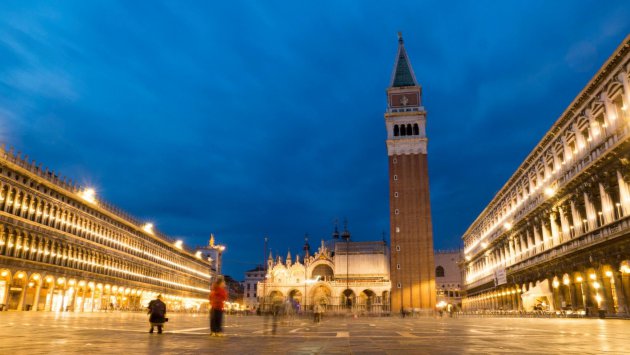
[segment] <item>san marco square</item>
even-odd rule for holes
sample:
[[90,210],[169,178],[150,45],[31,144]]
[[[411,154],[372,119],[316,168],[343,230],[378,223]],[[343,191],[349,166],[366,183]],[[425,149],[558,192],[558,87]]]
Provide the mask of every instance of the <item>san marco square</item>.
[[8,2],[0,5],[0,354],[207,354],[334,354],[625,354],[630,333],[630,16],[630,3],[582,1],[542,2],[459,1],[447,4],[418,1],[372,2],[123,2]]

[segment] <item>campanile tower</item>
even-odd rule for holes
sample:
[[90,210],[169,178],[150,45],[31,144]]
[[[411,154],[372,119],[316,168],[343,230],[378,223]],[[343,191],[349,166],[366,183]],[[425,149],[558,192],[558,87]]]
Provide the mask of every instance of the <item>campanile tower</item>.
[[432,226],[428,174],[426,124],[426,112],[422,104],[422,88],[417,82],[406,51],[401,33],[398,33],[398,49],[394,67],[387,93],[387,110],[385,114],[387,133],[387,148],[389,164],[391,259],[390,269],[392,285],[391,300],[392,312],[400,314],[401,308],[406,310],[419,309],[426,311],[434,311],[436,301]]

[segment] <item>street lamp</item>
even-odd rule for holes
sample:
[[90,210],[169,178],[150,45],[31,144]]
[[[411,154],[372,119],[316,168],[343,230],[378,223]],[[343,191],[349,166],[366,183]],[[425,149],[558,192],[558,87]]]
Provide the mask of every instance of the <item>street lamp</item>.
[[349,292],[346,296],[346,307],[350,310],[352,305],[350,300],[349,279],[349,244],[350,234],[348,230],[347,229],[347,220],[344,220],[344,230],[342,234],[342,238],[345,240],[346,244],[346,290],[344,293]]
[[264,239],[263,261],[264,276],[263,279],[263,294],[261,299],[262,301],[262,307],[261,311],[265,311],[266,290],[267,278],[268,267],[266,257],[267,257],[266,252],[267,254],[268,242],[268,236],[265,236]]
[[[306,252],[303,259],[304,267],[304,297],[303,304],[304,302],[302,309],[304,313],[306,311],[307,303],[307,281],[308,277],[307,268],[308,258]],[[306,233],[305,236],[305,246],[308,242],[308,233]]]

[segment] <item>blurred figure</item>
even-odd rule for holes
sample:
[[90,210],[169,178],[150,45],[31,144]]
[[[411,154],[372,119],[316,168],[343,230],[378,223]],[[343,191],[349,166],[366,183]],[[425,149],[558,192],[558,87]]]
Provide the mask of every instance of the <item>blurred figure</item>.
[[314,321],[315,323],[319,323],[321,320],[323,309],[322,305],[318,302],[316,302],[313,309],[314,315]]
[[224,307],[224,303],[228,296],[228,294],[225,288],[225,281],[223,276],[218,276],[212,287],[212,289],[209,297],[211,306],[210,323],[211,336],[224,336],[222,327],[223,321]]
[[272,310],[272,334],[275,335],[277,330],[277,326],[279,321],[279,317],[282,315],[284,307],[284,303],[282,297],[277,296],[273,299]]
[[148,306],[149,321],[151,325],[149,333],[153,333],[156,325],[158,329],[158,334],[162,333],[163,326],[167,319],[165,316],[166,314],[166,304],[162,300],[162,296],[158,295],[156,299],[151,301]]

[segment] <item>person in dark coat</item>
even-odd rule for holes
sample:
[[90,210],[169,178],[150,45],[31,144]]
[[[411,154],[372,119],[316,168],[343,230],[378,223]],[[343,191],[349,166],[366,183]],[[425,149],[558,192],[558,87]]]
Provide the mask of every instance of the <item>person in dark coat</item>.
[[222,327],[224,308],[224,303],[227,299],[228,295],[225,286],[225,279],[220,275],[212,286],[212,289],[209,297],[211,308],[210,320],[211,336],[223,336],[223,331]]
[[161,334],[164,324],[166,321],[166,304],[162,300],[162,296],[158,295],[156,299],[151,301],[148,306],[149,321],[151,325],[149,333],[153,333],[156,325],[158,329],[158,334]]

